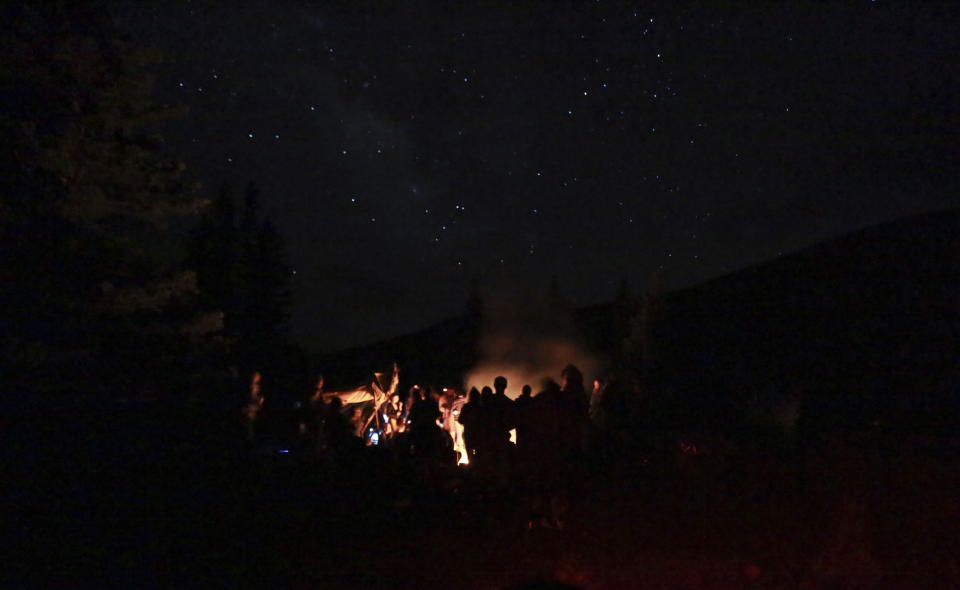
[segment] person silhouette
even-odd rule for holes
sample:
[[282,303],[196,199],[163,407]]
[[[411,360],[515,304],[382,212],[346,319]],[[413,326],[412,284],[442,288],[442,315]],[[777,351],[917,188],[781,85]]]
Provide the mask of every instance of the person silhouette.
[[323,451],[335,453],[356,445],[351,445],[356,439],[353,426],[348,418],[343,415],[343,404],[341,398],[333,397],[327,405],[324,420],[322,434]]
[[532,392],[532,388],[529,384],[525,384],[522,389],[522,393],[514,402],[514,420],[516,431],[516,443],[518,459],[521,464],[525,463],[529,449],[531,432],[529,422],[531,418],[530,414],[533,401]]
[[463,434],[464,444],[467,451],[468,460],[471,464],[475,461],[480,437],[480,426],[479,422],[481,410],[480,405],[481,394],[476,387],[472,387],[469,392],[467,403],[462,407],[457,421],[463,426]]
[[588,402],[584,389],[582,373],[573,364],[565,366],[561,374],[562,386],[550,380],[545,383],[543,391],[534,398],[534,428],[537,433],[533,454],[534,458],[532,478],[534,491],[532,503],[533,514],[529,520],[551,528],[563,528],[566,515],[570,507],[571,490],[575,485],[579,471],[581,444],[587,418]]
[[502,485],[506,485],[509,480],[513,447],[510,442],[510,431],[516,427],[516,421],[514,403],[505,393],[508,385],[507,379],[503,376],[497,376],[494,381],[494,391],[489,400],[489,439],[488,444],[490,460],[491,475]]
[[265,400],[261,387],[262,374],[258,371],[253,373],[249,392],[249,396],[244,407],[244,411],[247,427],[247,440],[252,442],[257,434],[258,422]]

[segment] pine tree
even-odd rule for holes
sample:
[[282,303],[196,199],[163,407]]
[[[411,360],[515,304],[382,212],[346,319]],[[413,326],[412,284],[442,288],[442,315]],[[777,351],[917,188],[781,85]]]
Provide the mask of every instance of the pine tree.
[[193,236],[191,251],[197,269],[200,297],[206,310],[220,314],[223,319],[223,341],[225,358],[241,374],[265,370],[288,346],[287,323],[291,298],[290,281],[292,270],[287,263],[284,240],[270,221],[262,219],[259,188],[251,181],[244,191],[243,206],[238,219],[233,194],[228,185],[224,184],[213,204],[201,219]]
[[[0,129],[5,137],[0,232],[0,252],[7,266],[0,300],[6,312],[2,337],[5,377],[23,388],[75,394],[79,392],[127,396],[160,394],[177,380],[170,368],[190,347],[189,337],[217,327],[194,313],[195,275],[181,265],[179,237],[169,229],[171,220],[198,212],[206,202],[179,179],[185,165],[162,152],[162,138],[144,131],[181,112],[152,100],[153,72],[161,57],[119,41],[109,22],[96,12],[56,5],[52,8],[25,7],[7,12],[4,67],[0,73],[0,87],[5,105],[13,105],[0,120]],[[5,354],[15,350],[27,350],[29,354]]]
[[230,323],[236,314],[237,308],[238,269],[240,253],[240,236],[237,224],[237,216],[234,195],[228,183],[223,183],[211,207],[206,210],[193,234],[190,245],[192,263],[197,270],[197,281],[202,306],[207,311],[220,314],[224,323],[224,336],[229,339],[233,335]]
[[260,192],[254,184],[250,182],[246,191],[240,225],[240,256],[238,267],[237,303],[235,317],[235,357],[241,369],[248,371],[272,362],[278,353],[288,346],[287,324],[291,299],[291,290],[290,286],[292,271],[286,260],[285,244],[282,237],[270,221],[260,219]]

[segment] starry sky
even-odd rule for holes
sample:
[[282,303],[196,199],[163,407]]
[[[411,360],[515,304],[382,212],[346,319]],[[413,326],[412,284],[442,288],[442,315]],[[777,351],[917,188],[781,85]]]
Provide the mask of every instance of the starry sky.
[[723,2],[391,2],[260,0],[237,2],[145,0],[111,7],[117,22],[133,41],[162,50],[171,59],[157,80],[159,99],[188,106],[190,112],[164,130],[169,148],[186,160],[189,175],[212,196],[225,180],[240,194],[249,180],[259,185],[266,213],[286,238],[293,283],[292,335],[309,351],[332,350],[414,331],[462,312],[473,283],[490,292],[544,293],[553,275],[574,305],[612,300],[622,278],[638,291],[656,275],[671,289],[709,279],[854,229],[913,213],[960,205],[957,189],[957,13],[952,3],[838,2],[727,3]]

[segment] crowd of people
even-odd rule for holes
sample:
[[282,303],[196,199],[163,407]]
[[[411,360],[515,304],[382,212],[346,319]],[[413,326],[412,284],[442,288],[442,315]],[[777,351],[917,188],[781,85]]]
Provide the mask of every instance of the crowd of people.
[[[353,460],[365,446],[379,446],[423,464],[447,469],[461,464],[479,479],[499,488],[523,488],[530,493],[535,517],[530,521],[553,527],[562,526],[568,489],[583,467],[582,458],[597,450],[615,429],[618,399],[623,399],[597,379],[588,393],[582,373],[573,364],[563,368],[559,383],[547,377],[536,394],[528,383],[522,386],[522,393],[514,399],[507,396],[507,378],[498,376],[490,387],[472,388],[467,394],[415,384],[403,395],[396,391],[396,368],[393,385],[339,393],[325,391],[322,376],[318,379],[314,392],[296,413],[298,435],[309,453],[322,461]],[[257,412],[263,403],[258,374],[251,386],[251,397],[247,405],[248,433],[253,436]],[[364,398],[365,403],[343,403]]]

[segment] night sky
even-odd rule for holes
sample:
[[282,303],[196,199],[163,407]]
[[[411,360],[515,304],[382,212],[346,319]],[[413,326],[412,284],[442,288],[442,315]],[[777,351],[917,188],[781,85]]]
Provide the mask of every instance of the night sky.
[[225,180],[240,197],[249,180],[259,185],[267,214],[286,238],[294,290],[292,333],[307,350],[332,350],[409,332],[463,312],[473,282],[490,291],[543,293],[556,275],[564,294],[578,306],[612,299],[622,278],[639,291],[658,272],[670,289],[715,277],[866,225],[937,208],[958,206],[956,129],[958,29],[954,2],[743,3],[736,11],[728,3],[634,2],[312,2],[251,0],[243,2],[136,2],[112,9],[122,30],[138,43],[160,49],[172,59],[157,84],[160,100],[188,105],[189,113],[165,130],[169,149],[186,160],[189,175],[212,197]]

